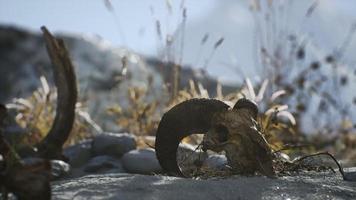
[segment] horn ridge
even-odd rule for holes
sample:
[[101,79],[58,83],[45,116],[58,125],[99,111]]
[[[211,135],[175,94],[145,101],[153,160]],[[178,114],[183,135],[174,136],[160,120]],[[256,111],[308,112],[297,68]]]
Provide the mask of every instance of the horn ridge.
[[51,60],[54,80],[57,90],[57,105],[55,119],[49,132],[43,140],[37,145],[40,155],[45,158],[56,158],[61,157],[62,146],[67,140],[73,125],[75,116],[75,105],[77,101],[77,85],[75,71],[67,49],[64,44],[63,40],[55,38],[45,27],[41,27],[49,56]]
[[253,101],[246,98],[243,98],[239,99],[236,103],[233,108],[235,110],[244,109],[248,109],[252,111],[254,115],[255,120],[256,119],[258,114],[258,108],[257,104]]

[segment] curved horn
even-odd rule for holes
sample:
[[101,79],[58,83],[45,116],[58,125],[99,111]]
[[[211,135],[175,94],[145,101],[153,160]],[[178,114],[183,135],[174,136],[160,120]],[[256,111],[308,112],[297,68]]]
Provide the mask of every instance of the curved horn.
[[239,99],[236,103],[233,108],[235,110],[241,109],[243,108],[251,110],[253,114],[254,119],[256,119],[258,114],[258,108],[257,104],[253,101],[246,98],[243,98]]
[[229,106],[220,101],[211,99],[192,99],[183,102],[175,106],[163,115],[158,127],[155,145],[156,155],[160,164],[164,171],[170,175],[179,176],[184,176],[178,166],[176,159],[176,154],[180,141],[185,137],[195,133],[203,133],[207,132],[211,125],[211,120],[215,112],[228,110]]
[[51,34],[45,27],[41,27],[45,41],[48,53],[52,63],[54,81],[57,88],[57,102],[56,115],[54,121],[50,130],[46,137],[37,145],[41,157],[48,158],[53,158],[61,155],[62,147],[69,135],[73,125],[75,116],[75,106],[77,99],[77,89],[75,71],[68,52],[64,44],[63,40],[54,38]]

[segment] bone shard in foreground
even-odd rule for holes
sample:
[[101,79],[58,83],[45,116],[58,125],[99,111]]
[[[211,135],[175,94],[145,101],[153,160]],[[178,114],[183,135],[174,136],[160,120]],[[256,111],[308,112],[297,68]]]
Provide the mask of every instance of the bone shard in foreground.
[[64,40],[54,38],[50,32],[45,27],[41,27],[45,41],[48,53],[52,63],[54,81],[57,88],[57,102],[56,115],[50,131],[42,141],[37,145],[40,156],[44,158],[55,159],[61,159],[62,147],[68,138],[73,126],[75,115],[75,107],[77,100],[77,85],[75,71],[67,49],[64,44]]

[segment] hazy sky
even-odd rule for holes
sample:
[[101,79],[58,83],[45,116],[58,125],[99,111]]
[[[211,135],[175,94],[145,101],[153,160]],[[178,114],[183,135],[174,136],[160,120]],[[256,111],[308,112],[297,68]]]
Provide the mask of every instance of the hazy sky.
[[[115,15],[105,7],[104,0],[60,0],[56,1],[52,0],[0,0],[0,23],[12,24],[38,31],[40,26],[45,25],[51,30],[65,32],[95,34],[109,41],[118,46],[126,46],[138,52],[152,55],[156,53],[156,37],[155,22],[157,19],[161,21],[163,34],[166,32],[173,33],[181,19],[181,12],[180,8],[181,0],[175,0],[171,1],[172,13],[169,13],[169,5],[166,0],[111,0],[113,6],[115,10]],[[194,21],[205,16],[214,6],[214,1],[210,0],[205,0],[201,1],[187,1],[183,4],[189,9],[189,20]]]
[[[183,1],[187,11],[187,21],[183,63],[195,65],[202,65],[211,55],[213,43],[221,37],[225,38],[224,43],[214,55],[209,65],[209,72],[220,77],[225,80],[237,78],[224,68],[225,63],[241,67],[246,72],[245,76],[250,76],[255,73],[248,70],[254,65],[253,42],[254,21],[247,4],[248,0],[133,0],[111,0],[115,13],[110,12],[105,6],[104,0],[0,0],[0,23],[16,25],[38,32],[40,26],[45,25],[52,31],[83,34],[94,34],[110,42],[115,46],[125,46],[139,53],[149,55],[156,55],[159,44],[157,38],[155,21],[160,20],[163,35],[174,34],[182,18],[182,10],[180,6]],[[315,0],[284,0],[294,5],[290,15],[289,25],[297,27],[301,34],[305,34],[312,39],[315,44],[326,50],[337,47],[345,37],[351,25],[356,22],[356,0],[319,0],[319,5],[308,23],[304,24],[300,21],[307,9]],[[356,61],[353,54],[356,49],[356,40],[355,38],[349,48],[347,59],[351,62]],[[200,49],[200,40],[206,32],[210,34],[210,43],[204,49]]]

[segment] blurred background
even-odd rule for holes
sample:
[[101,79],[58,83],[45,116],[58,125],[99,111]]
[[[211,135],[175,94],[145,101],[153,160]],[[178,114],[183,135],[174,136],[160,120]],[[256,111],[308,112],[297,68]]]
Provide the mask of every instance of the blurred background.
[[[182,38],[177,36],[184,30],[184,46],[182,63],[195,67],[206,67],[210,73],[225,81],[241,82],[241,75],[258,79],[260,74],[255,72],[256,64],[256,53],[257,39],[256,32],[258,28],[264,29],[266,24],[256,21],[257,16],[251,10],[251,1],[217,0],[192,1],[170,0],[113,0],[109,1],[99,0],[92,1],[76,0],[52,1],[38,0],[33,2],[17,0],[10,1],[0,0],[0,20],[2,24],[14,25],[34,31],[38,31],[40,26],[45,25],[55,32],[86,34],[99,37],[114,46],[127,48],[137,53],[147,56],[159,56],[160,51],[165,47],[165,41],[158,41],[157,30],[157,21],[159,21],[162,37],[169,35],[176,38],[174,42],[179,43]],[[275,28],[295,34],[316,46],[315,54],[325,54],[340,47],[356,19],[356,3],[351,0],[334,0],[312,1],[308,0],[292,1],[274,1],[274,10],[270,16],[269,23],[274,23]],[[351,40],[343,59],[354,66],[356,60],[352,52],[356,51],[356,40]],[[226,40],[215,54],[210,58],[212,46],[221,36]],[[186,20],[185,27],[182,27],[182,9],[186,9]],[[205,34],[209,35],[208,41],[202,46],[201,41]],[[317,4],[314,11],[306,18],[308,9]],[[204,66],[206,59],[210,59],[208,66]],[[233,68],[239,68],[237,73]]]
[[[91,116],[103,129],[112,131],[127,130],[140,134],[154,135],[157,124],[163,112],[176,103],[192,97],[214,97],[227,102],[233,102],[243,96],[253,99],[260,105],[261,112],[265,117],[277,116],[281,122],[285,122],[288,126],[282,128],[282,132],[314,134],[331,138],[343,136],[354,137],[356,113],[356,40],[354,36],[356,29],[356,2],[352,0],[212,0],[74,0],[48,1],[0,0],[0,88],[2,92],[0,100],[5,103],[19,103],[14,97],[26,98],[45,83],[39,79],[44,75],[51,84],[50,64],[45,51],[39,29],[44,25],[50,30],[65,39],[77,69],[82,104]],[[355,148],[356,143],[349,144],[348,148]],[[137,122],[145,124],[145,126],[137,125]]]

